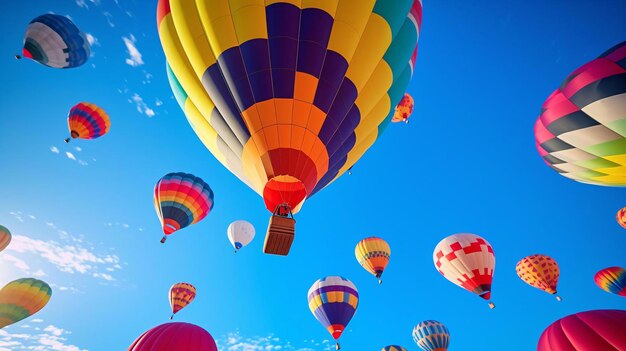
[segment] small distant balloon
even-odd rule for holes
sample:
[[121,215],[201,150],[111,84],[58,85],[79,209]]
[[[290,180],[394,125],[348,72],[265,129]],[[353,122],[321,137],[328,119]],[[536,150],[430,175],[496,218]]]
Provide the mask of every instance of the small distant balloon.
[[622,228],[626,229],[626,207],[624,207],[617,212],[616,219],[618,223]]
[[381,277],[389,261],[391,253],[390,247],[386,241],[377,237],[369,237],[358,242],[355,248],[355,255],[357,260],[362,267],[372,274],[382,283]]
[[626,297],[626,269],[619,267],[608,267],[597,272],[594,277],[594,280],[597,286],[606,291],[620,296]]
[[84,33],[67,17],[56,14],[47,13],[32,20],[28,26],[24,38],[24,45],[22,51],[22,56],[16,55],[17,60],[25,57],[38,62],[43,65],[54,68],[71,68],[81,66],[87,61],[91,54],[89,41]]
[[[95,139],[100,137],[109,132],[111,124],[108,114],[101,108],[92,103],[82,102],[74,106],[70,111],[68,115],[68,126],[70,133],[72,139],[78,138],[83,139]],[[71,139],[66,137],[65,142],[68,143]]]
[[161,239],[161,243],[166,242],[166,236],[171,234],[190,225],[194,224],[205,218],[213,208],[214,202],[214,194],[209,185],[200,178],[188,173],[177,172],[179,173],[170,173],[161,178],[155,186],[154,195],[154,203],[156,211],[161,223],[165,236]]
[[413,330],[412,336],[416,344],[424,351],[445,351],[448,349],[450,341],[450,333],[445,325],[435,320],[427,320],[419,323]]
[[401,100],[396,107],[392,120],[393,123],[404,122],[407,124],[409,123],[409,119],[413,112],[414,106],[414,101],[413,97],[409,94],[405,93]]
[[191,303],[195,299],[196,295],[196,288],[192,285],[188,283],[175,283],[170,289],[169,294],[169,298],[172,311],[171,319],[173,319],[174,315]]
[[396,345],[391,345],[383,347],[381,351],[407,351],[404,347]]
[[49,285],[43,281],[32,278],[20,278],[9,283],[0,290],[0,329],[20,321],[36,313],[46,306],[51,297],[52,291]]
[[235,249],[235,253],[243,247],[247,245],[254,239],[255,235],[255,230],[254,226],[250,223],[244,220],[238,220],[231,223],[227,229],[227,233],[229,240]]
[[[560,271],[558,264],[554,259],[546,255],[537,254],[525,257],[518,262],[516,266],[517,275],[525,282],[529,285],[553,295],[557,295],[557,287]],[[556,296],[557,300],[561,301],[560,297]]]
[[8,228],[4,227],[5,226],[0,225],[0,251],[3,251],[10,244],[12,237],[11,233]]
[[433,258],[435,266],[440,273],[447,279],[453,283],[475,294],[488,301],[490,308],[495,308],[493,302],[489,301],[491,296],[492,282],[495,266],[495,257],[493,249],[489,243],[483,238],[474,234],[463,233],[451,235],[439,242],[434,251]]
[[212,336],[204,329],[194,324],[179,322],[171,322],[154,327],[141,335],[128,347],[127,351],[218,351],[217,346]]

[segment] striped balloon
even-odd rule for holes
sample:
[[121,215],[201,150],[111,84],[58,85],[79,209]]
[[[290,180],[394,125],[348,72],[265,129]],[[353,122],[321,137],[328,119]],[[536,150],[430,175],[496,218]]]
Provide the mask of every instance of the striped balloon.
[[[312,285],[308,292],[308,300],[309,308],[317,320],[325,327],[335,340],[338,340],[355,313],[358,305],[359,297],[358,291],[353,283],[347,279],[339,276],[330,276],[318,280]],[[339,350],[339,343],[337,343],[337,350]]]
[[360,265],[379,279],[379,283],[382,282],[381,277],[389,261],[391,253],[390,247],[386,241],[377,237],[368,237],[357,243],[355,250],[355,256]]
[[595,283],[602,289],[610,293],[616,294],[620,296],[626,297],[626,269],[619,267],[610,267],[605,269],[598,271],[594,277]]
[[598,58],[580,67],[566,78],[559,89],[553,92],[544,103],[538,120],[535,125],[535,136],[537,148],[546,163],[563,176],[584,183],[609,186],[626,186],[626,115],[623,110],[626,105],[626,41],[610,49]]
[[[68,125],[70,132],[72,138],[91,139],[97,138],[109,132],[111,124],[108,114],[102,109],[94,104],[82,102],[74,106],[70,111],[68,115]],[[64,142],[69,142],[70,138],[66,138]]]
[[[90,44],[86,37],[68,17],[50,13],[37,17],[31,21],[26,30],[22,55],[27,58],[34,60],[44,65],[55,68],[71,68],[81,66],[87,61],[90,56]],[[21,56],[15,56],[19,59]]]
[[567,316],[555,322],[545,329],[538,342],[537,351],[622,351],[626,350],[626,311],[622,310],[594,310],[578,313]]
[[381,351],[407,351],[404,347],[396,345],[391,345],[383,347]]
[[219,351],[214,339],[206,330],[194,324],[178,322],[173,322],[160,325],[147,331],[140,336],[128,347],[127,351]]
[[0,226],[0,251],[2,251],[10,244],[12,237],[12,236],[9,230],[5,227],[1,225]]
[[401,122],[409,123],[409,119],[413,111],[414,107],[414,100],[412,96],[407,93],[405,93],[403,97],[396,107],[395,106],[395,111],[392,117],[392,122],[396,123]]
[[379,138],[388,124],[411,79],[422,16],[421,0],[341,0],[275,1],[253,0],[241,2],[225,0],[160,0],[157,9],[157,22],[160,38],[169,66],[169,79],[176,98],[197,135],[214,156],[228,169],[263,198],[267,208],[272,212],[280,205],[287,204],[295,214],[305,201],[346,172]]
[[[560,271],[558,264],[554,259],[546,255],[537,254],[525,257],[518,262],[516,266],[517,275],[525,282],[529,285],[553,295],[557,294],[557,287]],[[561,301],[560,297],[556,296],[557,300]]]
[[34,314],[42,309],[49,302],[52,292],[50,286],[46,283],[40,280],[32,278],[21,278],[13,281],[9,283],[0,290],[0,329],[22,320]]
[[171,320],[174,315],[193,301],[196,295],[196,288],[192,285],[188,283],[175,283],[170,289],[169,294],[169,298],[172,311]]
[[624,207],[617,212],[616,218],[618,223],[622,228],[626,229],[626,207]]
[[[446,279],[463,288],[478,295],[482,298],[486,300],[490,300],[492,283],[495,266],[495,257],[493,249],[489,243],[483,238],[474,234],[461,233],[452,235],[442,240],[436,247],[433,254],[433,258],[436,268]],[[490,309],[496,306],[490,301],[489,302]]]
[[214,195],[209,185],[200,178],[190,174],[180,172],[176,173],[170,173],[166,175],[157,182],[154,193],[154,204],[165,235],[160,242],[164,243],[167,235],[169,235],[176,231],[198,222],[207,216],[213,208],[214,202]]
[[427,320],[421,322],[415,326],[412,335],[415,342],[422,350],[429,351],[445,351],[448,349],[450,341],[450,334],[446,326],[437,321],[431,320]]

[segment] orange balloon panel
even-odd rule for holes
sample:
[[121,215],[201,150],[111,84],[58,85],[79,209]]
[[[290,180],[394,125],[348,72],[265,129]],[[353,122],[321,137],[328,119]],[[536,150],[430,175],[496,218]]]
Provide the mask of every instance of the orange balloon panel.
[[516,266],[517,275],[526,283],[536,288],[551,294],[557,294],[557,285],[560,273],[559,266],[553,258],[545,255],[537,254],[525,257],[518,262]]

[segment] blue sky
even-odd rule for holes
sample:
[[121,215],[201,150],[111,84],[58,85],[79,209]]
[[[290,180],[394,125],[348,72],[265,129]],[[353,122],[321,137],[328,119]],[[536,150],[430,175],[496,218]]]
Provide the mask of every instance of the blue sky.
[[[615,223],[615,212],[624,205],[626,190],[578,184],[556,174],[537,156],[532,129],[543,101],[571,71],[626,38],[626,3],[619,0],[602,1],[450,2],[425,1],[419,55],[409,92],[415,97],[416,106],[411,125],[393,124],[357,164],[351,177],[346,175],[308,201],[297,217],[297,237],[288,258],[261,254],[268,214],[261,198],[222,167],[195,136],[169,90],[156,25],[156,4],[141,0],[44,0],[4,3],[1,18],[0,57],[4,86],[0,108],[0,194],[0,223],[12,230],[15,242],[0,255],[0,285],[23,276],[38,276],[53,285],[53,296],[47,307],[35,316],[0,331],[0,350],[21,350],[37,346],[44,350],[123,350],[145,330],[169,320],[167,293],[171,284],[184,280],[198,287],[198,298],[175,318],[203,326],[217,339],[222,351],[277,350],[326,350],[330,337],[308,310],[306,294],[312,282],[325,275],[343,275],[353,281],[361,294],[359,309],[341,340],[344,350],[377,350],[390,343],[417,350],[410,331],[420,320],[437,319],[447,325],[452,335],[450,350],[533,350],[543,329],[555,320],[574,312],[602,308],[626,309],[625,299],[601,291],[593,283],[594,272],[607,266],[626,265],[626,232]],[[23,32],[30,19],[49,11],[69,16],[94,39],[93,56],[83,68],[56,70],[12,58],[21,48]],[[491,311],[484,301],[445,280],[433,267],[432,251],[441,238],[461,231],[483,235],[493,245],[497,259],[492,298],[498,307]],[[174,235],[161,246],[161,229],[152,204],[153,185],[164,173],[183,170],[202,177],[215,191],[215,210],[202,222]],[[64,143],[67,111],[78,101],[96,102],[112,116],[112,132],[99,140]],[[562,272],[559,289],[563,302],[524,284],[515,273],[515,262],[533,253],[549,254],[558,261]],[[354,260],[354,246],[361,238],[373,235],[384,237],[393,249],[382,287]],[[259,234],[252,244],[235,256],[225,233],[229,223],[239,218],[253,222]],[[342,210],[329,212],[329,205]]]

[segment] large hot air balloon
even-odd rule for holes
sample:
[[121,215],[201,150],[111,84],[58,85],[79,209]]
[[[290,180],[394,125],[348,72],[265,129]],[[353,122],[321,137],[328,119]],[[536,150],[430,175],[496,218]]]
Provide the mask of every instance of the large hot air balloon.
[[427,320],[419,323],[413,330],[412,336],[415,342],[422,350],[429,351],[445,351],[448,349],[450,341],[450,334],[446,326],[438,321],[431,320]]
[[396,345],[391,345],[383,347],[381,351],[407,351],[404,347]]
[[626,297],[626,269],[619,267],[610,267],[605,269],[598,271],[594,277],[595,283],[602,289],[610,293],[616,294],[621,296]]
[[492,280],[495,267],[495,257],[493,249],[489,243],[482,237],[472,234],[461,233],[452,235],[439,242],[434,251],[433,258],[436,268],[446,279],[463,288],[478,295],[482,298],[489,301],[490,309],[496,306],[490,301]]
[[542,334],[539,340],[537,351],[622,351],[626,350],[626,311],[622,310],[593,310],[570,315],[559,320],[550,325]]
[[624,207],[617,212],[616,219],[618,223],[622,228],[626,229],[626,207]]
[[626,104],[626,41],[610,49],[598,58],[580,67],[567,77],[559,88],[550,95],[543,105],[540,116],[535,125],[536,144],[540,154],[548,165],[565,177],[584,183],[609,186],[626,186],[626,115],[624,111]]
[[[74,106],[70,111],[68,115],[68,127],[72,138],[91,139],[97,138],[109,132],[111,124],[109,117],[103,109],[93,104],[85,102],[81,102]],[[68,143],[71,139],[66,137],[65,142]]]
[[177,350],[184,351],[218,351],[216,344],[213,338],[207,331],[200,327],[193,324],[178,322],[173,322],[160,325],[149,330],[140,336],[128,347],[127,351],[172,351]]
[[[71,68],[81,66],[87,61],[90,56],[90,44],[86,37],[69,18],[60,15],[48,13],[40,16],[32,20],[28,26],[24,38],[24,46],[22,51],[22,55],[27,58],[34,60],[44,65],[55,68]],[[16,58],[20,59],[22,57],[16,54]]]
[[179,173],[170,173],[166,175],[157,182],[154,193],[154,205],[165,234],[161,240],[162,244],[166,241],[166,236],[171,234],[176,231],[198,222],[207,216],[212,209],[214,204],[214,195],[209,185],[200,178],[188,173],[177,172]]
[[0,251],[2,251],[10,244],[12,237],[12,236],[9,230],[5,227],[1,225],[0,226]]
[[196,295],[196,288],[192,285],[188,283],[175,283],[170,289],[169,294],[169,298],[172,311],[171,319],[173,319],[174,315],[193,301]]
[[395,108],[395,111],[392,117],[392,122],[396,123],[401,122],[409,123],[409,119],[413,111],[414,107],[414,101],[413,97],[409,94],[405,93],[403,97],[400,101]]
[[243,247],[249,244],[253,239],[255,235],[255,230],[254,226],[250,223],[244,220],[238,220],[231,223],[227,229],[227,233],[228,237],[236,252]]
[[[556,261],[547,255],[536,254],[525,257],[518,262],[516,266],[517,275],[525,282],[529,285],[553,295],[557,294],[557,286],[560,273],[559,267]],[[561,302],[561,298],[557,295],[556,299]]]
[[358,291],[353,283],[347,279],[339,276],[330,276],[318,280],[310,287],[308,294],[308,303],[311,311],[315,317],[329,332],[336,341],[337,339],[336,350],[340,349],[338,340],[355,313],[358,305],[359,297]]
[[40,280],[32,278],[20,278],[9,283],[0,290],[0,329],[22,320],[40,311],[49,301],[52,293],[50,286],[46,283]]
[[294,213],[298,212],[305,200],[324,188],[350,168],[379,137],[389,122],[411,78],[422,13],[421,0],[381,0],[351,1],[347,0],[273,1],[254,0],[239,3],[226,0],[202,1],[160,0],[157,9],[157,20],[160,38],[169,65],[168,76],[175,95],[193,129],[213,155],[227,168],[262,197],[268,210],[273,213],[279,206],[286,206]]
[[391,253],[390,247],[386,241],[377,237],[369,237],[358,242],[355,248],[355,256],[360,265],[378,278],[379,283],[383,283],[381,277],[389,261]]

